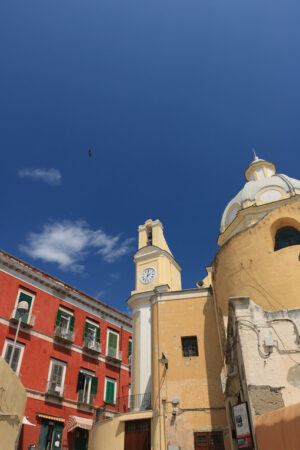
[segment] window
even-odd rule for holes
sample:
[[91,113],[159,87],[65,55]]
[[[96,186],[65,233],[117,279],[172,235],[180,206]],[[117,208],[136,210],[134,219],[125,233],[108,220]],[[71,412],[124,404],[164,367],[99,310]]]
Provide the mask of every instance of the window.
[[95,397],[97,393],[98,382],[98,378],[94,376],[94,372],[89,371],[84,369],[81,369],[78,375],[77,387],[78,395],[78,402],[90,405],[92,405]]
[[74,335],[74,330],[75,318],[72,312],[66,310],[60,307],[58,310],[55,323],[55,336],[56,336],[63,339],[73,341]]
[[184,357],[198,356],[198,346],[197,337],[195,336],[191,336],[187,337],[183,337],[181,338],[182,344],[182,352]]
[[132,354],[132,341],[133,340],[129,339],[128,344],[128,359]]
[[116,380],[111,378],[106,377],[105,380],[104,400],[106,403],[115,404],[116,402]]
[[108,330],[107,347],[106,355],[112,358],[119,359],[118,344],[119,337],[118,333],[114,332],[115,331]]
[[84,334],[84,339],[83,344],[85,348],[99,352],[101,351],[100,344],[100,335],[101,331],[99,326],[95,324],[88,320],[87,319],[85,323]]
[[[20,343],[16,342],[11,362],[11,368],[17,373],[19,373],[25,345]],[[5,342],[2,353],[2,356],[7,363],[9,364],[11,358],[13,346],[13,341],[7,339]]]
[[275,237],[275,246],[274,250],[276,251],[286,247],[297,245],[300,245],[300,232],[296,229],[292,227],[285,227],[278,230]]
[[23,301],[27,302],[28,304],[28,311],[22,315],[22,322],[25,323],[29,323],[29,321],[31,314],[31,308],[33,303],[34,297],[34,295],[22,289],[19,289],[17,299],[13,313],[12,317],[16,318],[14,319],[19,319],[20,317],[20,313],[17,309],[19,303]]
[[63,395],[64,383],[66,368],[66,363],[55,359],[51,359],[50,364],[48,380],[47,387],[47,393],[55,395],[61,396]]

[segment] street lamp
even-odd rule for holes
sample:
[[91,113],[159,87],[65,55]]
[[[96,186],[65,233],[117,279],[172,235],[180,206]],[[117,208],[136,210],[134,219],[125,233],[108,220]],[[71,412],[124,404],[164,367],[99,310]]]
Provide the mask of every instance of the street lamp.
[[28,302],[24,301],[22,301],[18,303],[17,310],[19,312],[19,316],[17,329],[14,340],[12,349],[9,361],[9,366],[11,367],[13,357],[15,349],[16,343],[18,336],[21,323],[23,317],[26,312],[28,312],[29,307]]

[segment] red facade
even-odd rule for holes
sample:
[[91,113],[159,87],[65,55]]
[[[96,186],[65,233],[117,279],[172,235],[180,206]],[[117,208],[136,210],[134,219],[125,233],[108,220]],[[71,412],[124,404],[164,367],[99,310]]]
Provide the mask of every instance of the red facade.
[[25,299],[28,303],[29,311],[21,325],[11,365],[18,373],[27,393],[25,416],[32,425],[23,424],[19,442],[19,449],[27,449],[31,443],[41,450],[64,449],[79,450],[87,448],[87,431],[90,427],[95,413],[95,408],[105,407],[106,411],[115,411],[119,406],[117,398],[128,398],[130,383],[130,369],[128,352],[131,353],[131,318],[30,266],[0,251],[0,354],[9,362],[16,333],[19,315],[15,313],[19,302]]

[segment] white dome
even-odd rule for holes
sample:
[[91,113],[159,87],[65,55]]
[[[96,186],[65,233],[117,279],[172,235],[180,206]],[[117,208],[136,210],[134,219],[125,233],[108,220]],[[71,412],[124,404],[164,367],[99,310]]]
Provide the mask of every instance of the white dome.
[[274,164],[256,157],[254,161],[250,165],[246,171],[245,175],[248,181],[240,192],[229,202],[224,211],[221,222],[221,234],[233,222],[239,211],[253,205],[257,206],[277,201],[286,198],[288,198],[300,193],[300,181],[281,174],[276,174],[276,170]]

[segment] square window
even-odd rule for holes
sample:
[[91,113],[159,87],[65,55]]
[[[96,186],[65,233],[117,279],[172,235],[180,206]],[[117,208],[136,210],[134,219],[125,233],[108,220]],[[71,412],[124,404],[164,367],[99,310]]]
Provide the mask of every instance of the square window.
[[198,356],[198,347],[197,336],[190,336],[188,337],[181,337],[182,345],[182,352],[184,357],[187,357]]
[[17,373],[19,373],[25,345],[20,343],[16,342],[13,354],[13,357],[12,355],[13,343],[14,342],[7,339],[5,342],[2,353],[2,356],[7,363],[10,364],[11,368]]

